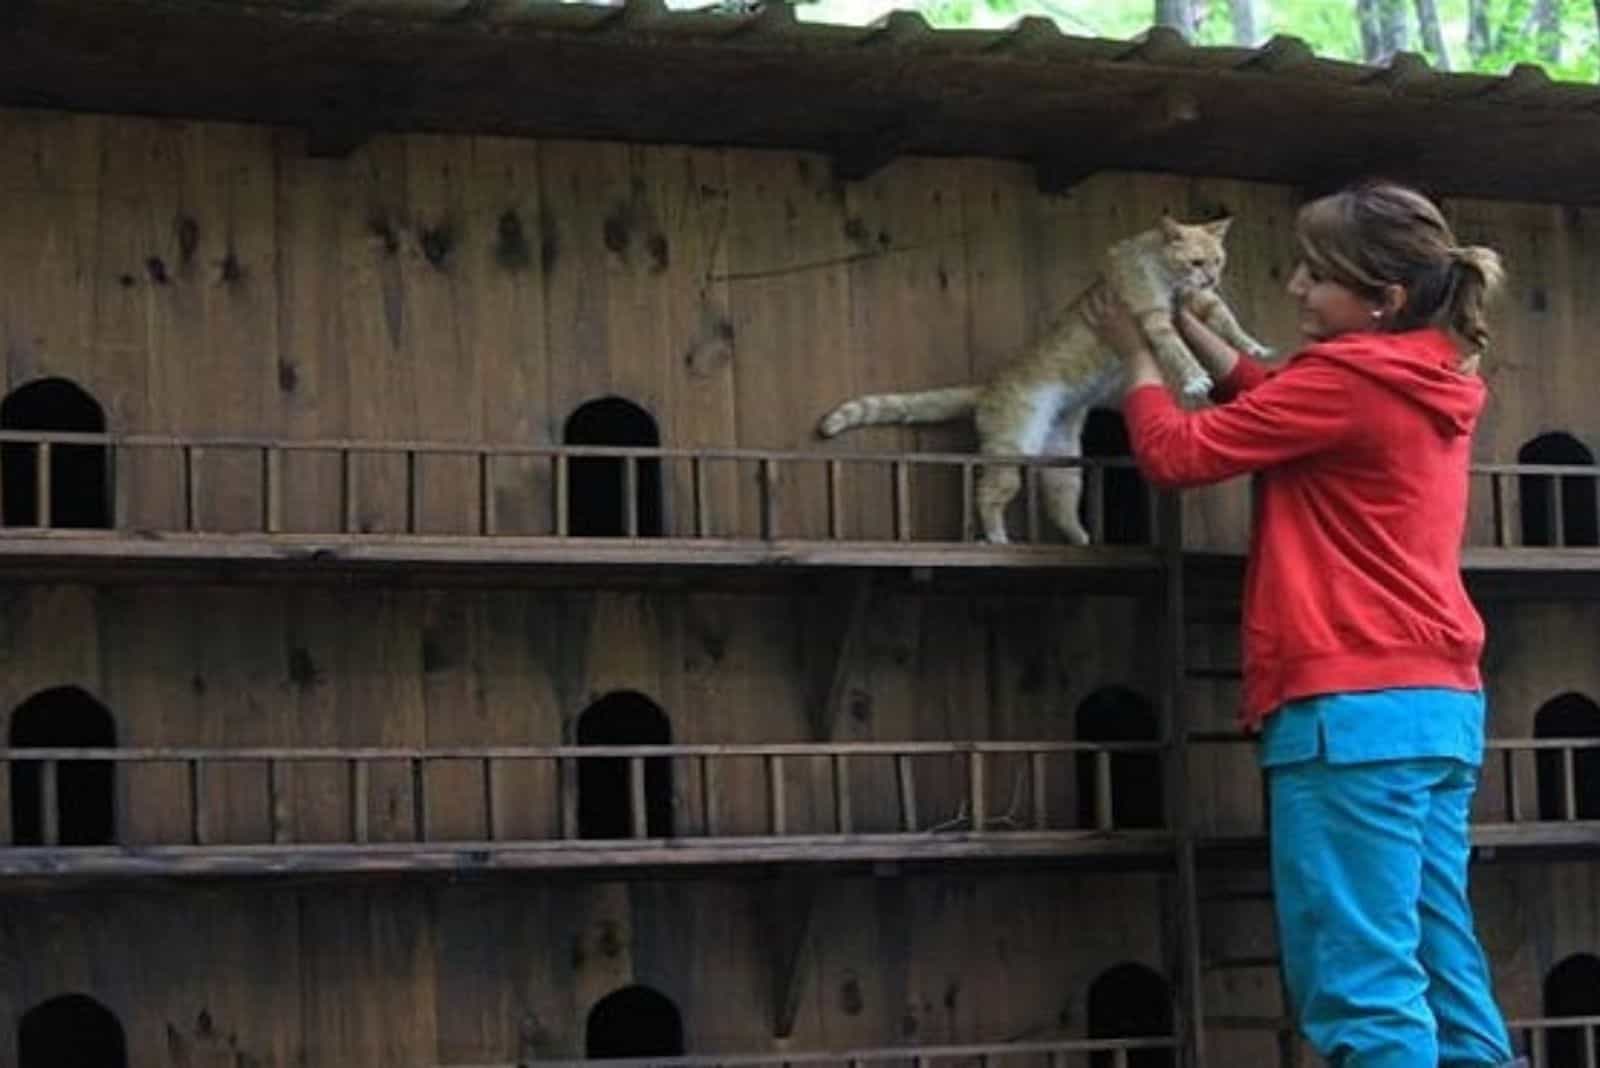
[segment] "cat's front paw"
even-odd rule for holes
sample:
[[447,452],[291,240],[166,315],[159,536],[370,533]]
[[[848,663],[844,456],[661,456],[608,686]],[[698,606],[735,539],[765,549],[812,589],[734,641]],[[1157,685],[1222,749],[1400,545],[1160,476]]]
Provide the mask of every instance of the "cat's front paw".
[[1181,392],[1186,399],[1195,400],[1205,399],[1212,391],[1214,384],[1211,378],[1207,375],[1203,374],[1187,378],[1183,383]]

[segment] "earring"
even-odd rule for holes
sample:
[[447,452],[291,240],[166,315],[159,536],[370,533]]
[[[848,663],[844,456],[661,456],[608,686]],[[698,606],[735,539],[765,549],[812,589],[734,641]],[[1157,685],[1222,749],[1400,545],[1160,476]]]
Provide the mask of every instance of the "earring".
[[1380,309],[1375,309],[1371,311],[1371,317],[1375,322],[1381,320],[1383,316],[1383,311]]

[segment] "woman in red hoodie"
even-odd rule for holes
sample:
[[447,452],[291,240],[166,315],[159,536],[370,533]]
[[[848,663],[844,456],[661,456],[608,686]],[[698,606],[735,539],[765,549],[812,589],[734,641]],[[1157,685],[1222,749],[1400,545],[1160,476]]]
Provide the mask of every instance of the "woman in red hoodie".
[[1274,886],[1285,979],[1301,1029],[1322,1056],[1342,1068],[1460,1068],[1515,1064],[1467,900],[1468,816],[1483,751],[1484,703],[1479,672],[1484,627],[1462,584],[1459,559],[1466,519],[1471,433],[1486,396],[1475,366],[1488,341],[1483,305],[1502,280],[1498,256],[1489,249],[1460,246],[1436,205],[1414,190],[1375,182],[1311,202],[1300,211],[1295,229],[1301,257],[1288,283],[1308,344],[1273,371],[1237,353],[1186,312],[1177,325],[1218,383],[1215,408],[1187,414],[1172,399],[1136,324],[1121,303],[1103,294],[1090,303],[1091,321],[1126,361],[1128,380],[1123,406],[1136,460],[1148,480],[1163,487],[1195,487],[1254,472],[1255,512],[1244,594],[1244,727],[1262,735],[1261,762],[1269,781]]

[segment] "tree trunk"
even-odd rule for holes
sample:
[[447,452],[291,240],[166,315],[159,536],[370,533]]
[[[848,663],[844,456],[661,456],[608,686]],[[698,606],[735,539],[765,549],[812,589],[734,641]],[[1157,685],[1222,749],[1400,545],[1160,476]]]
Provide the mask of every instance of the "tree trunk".
[[1535,0],[1532,17],[1537,53],[1543,62],[1558,63],[1560,59],[1561,41],[1561,13],[1559,0]]
[[1156,25],[1168,26],[1177,30],[1188,40],[1194,40],[1196,30],[1193,4],[1192,0],[1156,0],[1154,21]]
[[1397,52],[1405,50],[1410,42],[1404,0],[1358,0],[1357,11],[1363,47],[1364,61],[1371,64],[1385,63]]
[[[1229,0],[1229,4],[1235,44],[1246,46],[1254,46],[1259,39],[1259,16],[1257,0]],[[1600,0],[1594,1],[1600,8]]]
[[1436,0],[1415,0],[1417,19],[1424,47],[1431,53],[1439,68],[1443,70],[1451,70],[1451,63],[1446,44],[1443,38],[1438,15]]
[[1378,61],[1382,51],[1381,28],[1379,13],[1379,0],[1358,0],[1356,12],[1362,45],[1363,60],[1368,63],[1373,63]]
[[[1468,52],[1470,64],[1475,67],[1487,56],[1491,49],[1490,23],[1488,9],[1489,0],[1468,0]],[[1600,0],[1596,0],[1597,8],[1597,19],[1600,19]]]

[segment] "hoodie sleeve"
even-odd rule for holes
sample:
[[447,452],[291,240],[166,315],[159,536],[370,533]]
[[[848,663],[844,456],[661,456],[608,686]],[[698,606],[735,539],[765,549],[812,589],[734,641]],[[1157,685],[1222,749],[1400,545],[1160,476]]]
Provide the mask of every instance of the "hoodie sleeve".
[[1149,385],[1135,389],[1124,399],[1124,412],[1135,458],[1144,476],[1161,488],[1181,488],[1209,484],[1304,457],[1337,444],[1356,427],[1358,416],[1351,401],[1349,373],[1334,364],[1304,359],[1291,368],[1268,378],[1231,403],[1198,412],[1183,412],[1163,386]]
[[1225,378],[1216,384],[1211,393],[1211,399],[1218,404],[1226,403],[1249,391],[1268,379],[1271,374],[1263,363],[1242,353],[1238,353],[1234,367]]

